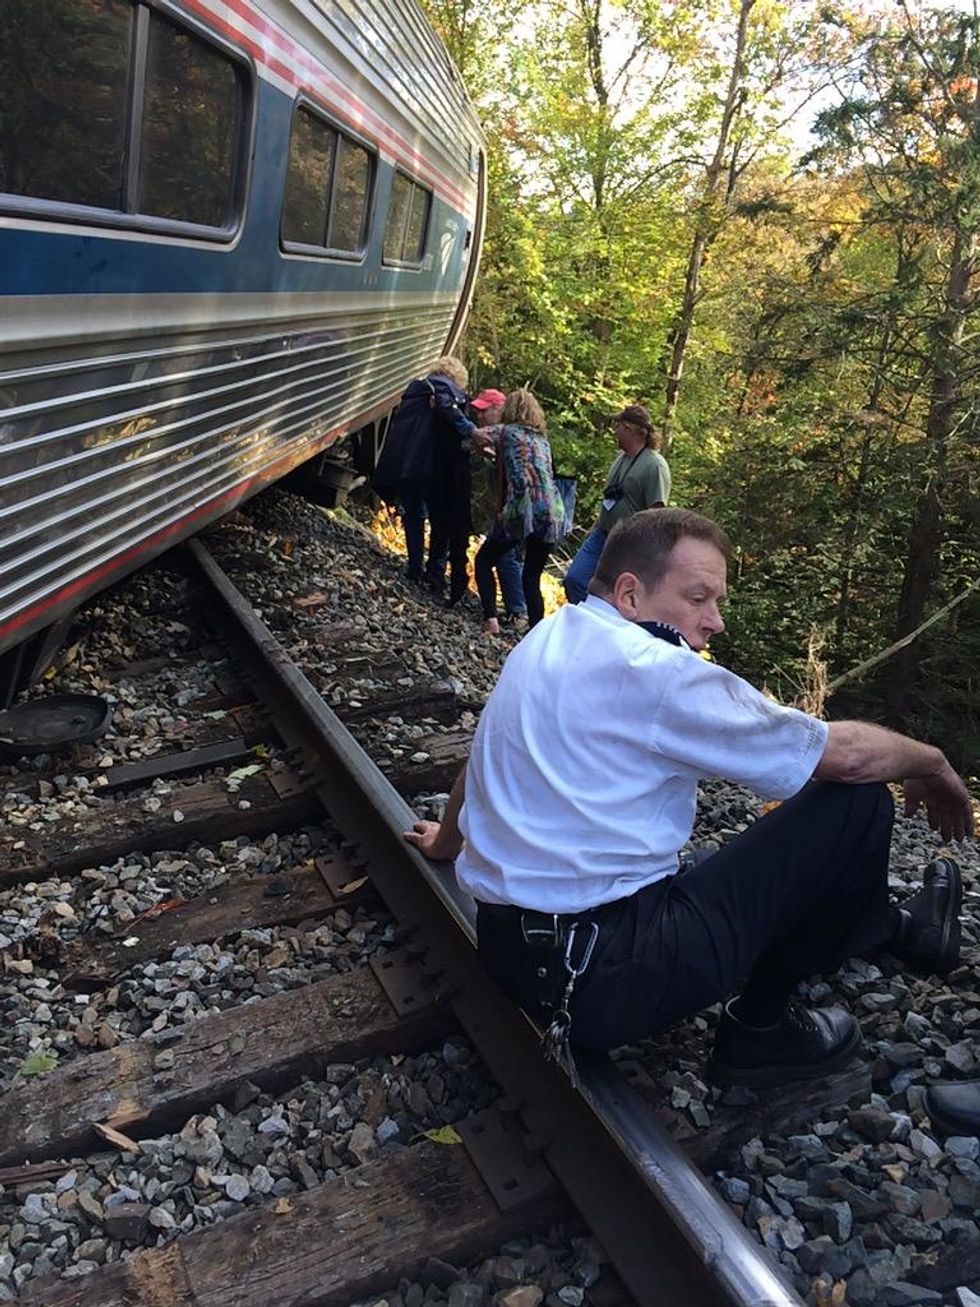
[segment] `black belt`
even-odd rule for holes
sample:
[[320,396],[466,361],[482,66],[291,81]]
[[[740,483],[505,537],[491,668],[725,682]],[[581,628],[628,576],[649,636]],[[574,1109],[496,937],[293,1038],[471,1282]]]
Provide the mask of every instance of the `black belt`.
[[554,922],[563,926],[568,926],[574,923],[600,920],[621,905],[627,899],[618,899],[592,907],[582,909],[576,912],[556,913],[526,908],[512,904],[496,904],[477,900],[480,911],[491,917],[510,922],[521,923],[522,918],[534,919],[535,923]]

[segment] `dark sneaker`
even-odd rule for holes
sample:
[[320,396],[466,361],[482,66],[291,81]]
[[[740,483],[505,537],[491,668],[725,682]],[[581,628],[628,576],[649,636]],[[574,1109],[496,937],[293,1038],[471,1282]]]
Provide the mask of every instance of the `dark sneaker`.
[[718,1086],[740,1085],[755,1088],[767,1088],[821,1077],[845,1065],[860,1047],[861,1037],[856,1020],[841,1009],[810,1009],[792,1000],[783,1019],[771,1028],[755,1029],[742,1023],[731,1012],[732,1003],[726,1005],[716,1033],[714,1047],[706,1068],[709,1079]]
[[923,888],[897,907],[902,920],[897,935],[886,946],[886,950],[919,974],[945,976],[958,965],[960,949],[960,930],[959,915],[962,899],[962,882],[959,866],[952,858],[942,857],[928,864],[923,873]]
[[968,1136],[980,1136],[980,1080],[936,1084],[929,1087],[925,1096],[924,1105],[934,1129],[943,1135]]

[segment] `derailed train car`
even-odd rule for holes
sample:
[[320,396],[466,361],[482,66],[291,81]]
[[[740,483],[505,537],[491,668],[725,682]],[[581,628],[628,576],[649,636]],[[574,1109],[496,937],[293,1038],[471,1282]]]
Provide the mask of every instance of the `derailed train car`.
[[81,601],[349,433],[369,433],[411,378],[452,346],[460,332],[475,276],[484,213],[485,161],[479,126],[451,60],[412,0],[2,0],[0,30],[0,707],[41,663]]

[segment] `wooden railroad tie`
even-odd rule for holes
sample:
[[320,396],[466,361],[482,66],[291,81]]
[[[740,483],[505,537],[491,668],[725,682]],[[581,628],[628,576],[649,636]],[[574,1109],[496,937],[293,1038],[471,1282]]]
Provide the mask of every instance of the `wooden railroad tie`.
[[371,1162],[307,1192],[275,1200],[159,1248],[147,1249],[71,1282],[49,1276],[25,1285],[18,1302],[24,1307],[131,1307],[132,1303],[177,1307],[270,1307],[274,1304],[301,1303],[306,1307],[344,1307],[419,1271],[430,1256],[463,1263],[533,1226],[545,1226],[567,1214],[567,1203],[554,1185],[543,1190],[526,1203],[501,1212],[463,1146],[423,1141],[393,1157]]
[[102,1146],[93,1126],[101,1122],[136,1139],[151,1137],[182,1123],[191,1114],[228,1099],[247,1081],[275,1092],[335,1061],[353,1061],[379,1053],[410,1052],[432,1046],[454,1027],[447,1010],[433,1001],[438,995],[423,985],[430,1002],[415,1001],[411,1015],[400,1016],[369,967],[198,1019],[179,1030],[137,1039],[106,1051],[82,1056],[48,1073],[42,1080],[14,1087],[0,1099],[0,1165],[42,1161]]

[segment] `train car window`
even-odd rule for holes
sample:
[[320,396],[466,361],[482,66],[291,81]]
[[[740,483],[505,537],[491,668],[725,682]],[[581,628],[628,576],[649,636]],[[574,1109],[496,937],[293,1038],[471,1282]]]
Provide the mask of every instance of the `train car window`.
[[337,143],[337,132],[301,106],[294,117],[290,143],[282,224],[283,240],[313,245],[325,245],[328,210],[328,201]]
[[340,137],[340,154],[332,200],[327,244],[332,248],[352,252],[363,250],[371,182],[372,160],[369,152],[348,138]]
[[388,261],[400,261],[403,256],[405,229],[411,207],[412,195],[412,181],[403,174],[396,171],[393,180],[391,196],[386,223],[383,248],[383,260]]
[[[114,226],[160,226],[160,220],[210,228],[209,238],[229,236],[243,182],[243,158],[248,128],[248,75],[243,64],[212,41],[137,0],[0,0],[0,196],[0,205],[19,211],[39,209],[43,215]],[[92,215],[75,212],[77,206],[102,211]],[[72,206],[50,215],[48,205]]]
[[415,185],[413,190],[411,207],[406,228],[405,247],[403,256],[406,261],[421,261],[424,253],[431,198],[431,194],[421,186]]
[[386,223],[382,258],[385,262],[417,264],[421,262],[425,249],[431,204],[431,192],[396,170],[393,180],[391,197]]
[[88,0],[84,5],[40,3],[36,0],[4,0],[0,6],[0,191],[15,195],[113,209],[122,208],[129,72],[135,10],[129,0]]
[[235,63],[217,49],[153,11],[150,16],[140,147],[139,211],[156,216],[217,227],[228,225],[232,215],[234,175],[242,102],[239,74]]
[[286,247],[303,246],[302,253],[360,255],[365,248],[374,176],[374,156],[368,149],[300,104],[295,113],[291,132],[281,227],[282,242]]

